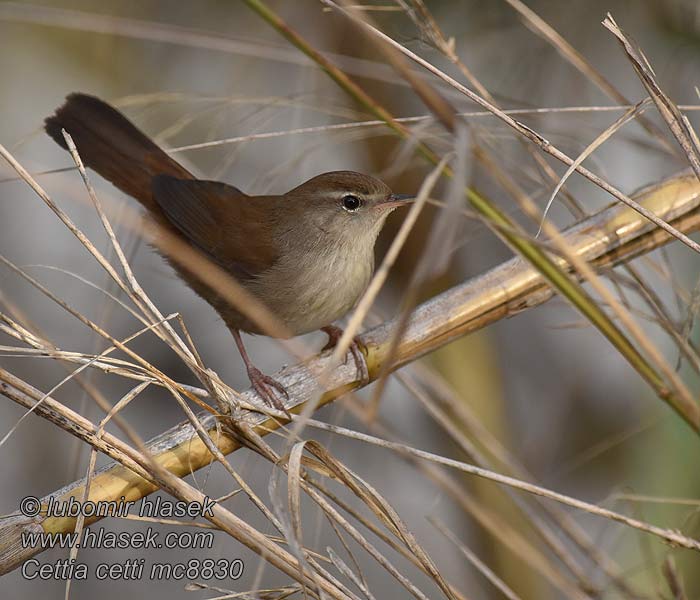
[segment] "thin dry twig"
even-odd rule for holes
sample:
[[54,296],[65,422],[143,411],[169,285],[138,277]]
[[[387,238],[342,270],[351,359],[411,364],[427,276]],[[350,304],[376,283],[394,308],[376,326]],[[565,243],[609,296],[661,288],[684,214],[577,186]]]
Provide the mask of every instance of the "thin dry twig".
[[353,338],[357,333],[384,283],[388,277],[389,271],[396,260],[429,197],[435,185],[450,157],[446,156],[442,160],[425,179],[408,214],[404,220],[390,247],[373,277],[368,287],[355,308],[341,338],[334,349],[332,360],[337,363],[346,353]]
[[[578,51],[546,21],[520,0],[503,0],[509,5],[521,16],[526,26],[549,43],[571,64],[608,96],[619,104],[628,105],[632,103],[608,80]],[[668,150],[672,149],[665,138],[653,123],[644,118],[638,119],[642,127],[648,132]]]
[[678,107],[661,88],[649,63],[640,50],[619,27],[609,12],[606,18],[602,23],[604,27],[610,31],[620,42],[642,83],[648,92],[669,128],[681,147],[696,175],[700,179],[700,154],[695,143],[697,136],[689,122],[681,113]]
[[508,600],[520,600],[520,597],[500,578],[473,552],[455,536],[453,532],[439,519],[435,518],[429,518],[433,524],[452,544],[456,546],[462,555]]

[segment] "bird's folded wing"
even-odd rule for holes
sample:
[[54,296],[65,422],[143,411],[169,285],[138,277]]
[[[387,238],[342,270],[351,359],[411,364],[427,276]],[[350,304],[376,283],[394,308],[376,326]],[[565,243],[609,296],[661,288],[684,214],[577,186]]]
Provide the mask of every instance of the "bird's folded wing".
[[236,188],[220,182],[178,178],[163,175],[153,177],[152,188],[153,197],[168,222],[173,226],[191,243],[205,253],[215,262],[238,278],[243,280],[251,278],[272,266],[278,258],[277,246],[269,216],[275,209],[264,204],[273,198],[248,196]]

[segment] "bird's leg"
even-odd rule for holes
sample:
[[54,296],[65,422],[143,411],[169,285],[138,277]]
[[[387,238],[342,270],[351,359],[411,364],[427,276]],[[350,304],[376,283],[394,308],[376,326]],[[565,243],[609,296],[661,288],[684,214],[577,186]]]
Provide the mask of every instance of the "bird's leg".
[[[369,382],[369,373],[365,357],[367,350],[366,346],[358,336],[354,336],[350,345],[349,349],[352,355],[362,382]],[[334,348],[338,343],[343,334],[343,329],[334,325],[329,325],[321,328],[321,330],[328,335],[328,343],[323,347],[322,352]]]
[[238,330],[232,329],[232,333],[239,351],[246,367],[251,384],[255,390],[265,403],[272,407],[289,414],[284,404],[271,389],[272,387],[276,390],[289,401],[289,395],[285,387],[273,378],[265,374],[252,364],[249,358]]

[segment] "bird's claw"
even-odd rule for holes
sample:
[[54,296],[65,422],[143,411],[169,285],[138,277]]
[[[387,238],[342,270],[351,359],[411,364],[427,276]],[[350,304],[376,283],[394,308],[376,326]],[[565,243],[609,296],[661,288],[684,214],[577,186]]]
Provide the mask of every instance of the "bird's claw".
[[[367,353],[367,347],[358,336],[354,336],[349,347],[350,353],[352,354],[361,382],[365,383],[369,381],[369,373],[365,357]],[[322,352],[328,350],[335,348],[343,334],[343,330],[336,326],[333,325],[322,328],[322,331],[328,335],[328,343],[322,348]],[[344,359],[344,364],[347,364],[347,354]]]
[[290,399],[286,388],[279,382],[270,376],[265,374],[255,367],[251,366],[248,370],[248,375],[252,386],[265,403],[269,406],[283,412],[289,416],[289,413],[285,405],[275,393],[270,389],[273,388],[279,392],[287,401]]

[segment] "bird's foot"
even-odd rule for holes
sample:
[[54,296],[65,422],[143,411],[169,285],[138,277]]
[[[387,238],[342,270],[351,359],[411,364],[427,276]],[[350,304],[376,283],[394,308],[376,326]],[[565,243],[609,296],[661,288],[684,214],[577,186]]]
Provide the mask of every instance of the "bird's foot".
[[[365,383],[369,381],[369,375],[367,363],[365,358],[367,351],[367,347],[358,336],[354,336],[349,347],[350,353],[352,354],[361,381]],[[343,330],[339,327],[332,325],[321,328],[321,330],[328,335],[328,343],[323,347],[322,352],[328,350],[335,348],[343,334]],[[347,355],[344,362],[347,363]]]
[[265,374],[257,368],[251,365],[247,370],[249,378],[253,388],[267,405],[283,412],[289,416],[289,412],[280,398],[273,390],[275,390],[288,401],[289,395],[285,387],[279,382],[270,376]]

